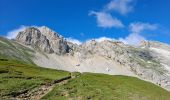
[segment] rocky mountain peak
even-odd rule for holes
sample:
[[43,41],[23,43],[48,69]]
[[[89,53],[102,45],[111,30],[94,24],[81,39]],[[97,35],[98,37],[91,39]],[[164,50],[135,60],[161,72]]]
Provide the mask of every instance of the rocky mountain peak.
[[140,47],[149,48],[150,46],[150,42],[145,40],[146,41],[141,41],[140,43]]
[[63,38],[63,36],[62,36],[58,33],[45,26],[41,26],[43,27],[38,27],[38,28],[42,34],[46,36],[49,40],[59,38]]
[[31,46],[36,49],[41,50],[45,52],[49,53],[64,54],[69,52],[69,46],[67,45],[67,41],[65,41],[65,39],[60,35],[47,27],[43,26],[41,27],[29,27],[27,28],[23,31],[18,33],[17,38],[16,36],[16,40],[27,45]]
[[147,48],[145,47],[150,48],[156,48],[163,49],[170,50],[170,46],[167,44],[156,41],[142,41],[140,44],[141,47],[143,47]]

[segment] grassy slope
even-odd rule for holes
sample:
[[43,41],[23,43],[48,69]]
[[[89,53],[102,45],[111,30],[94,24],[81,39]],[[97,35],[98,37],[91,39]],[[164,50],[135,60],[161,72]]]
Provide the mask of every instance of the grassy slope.
[[56,87],[48,94],[42,99],[47,100],[62,100],[66,99],[81,100],[93,99],[94,100],[169,100],[170,96],[170,92],[167,91],[151,83],[132,77],[124,76],[115,76],[100,74],[96,74],[84,73],[79,77],[75,79],[70,81],[66,84],[62,86],[58,86]]
[[0,99],[3,97],[13,97],[18,95],[24,92],[31,90],[40,86],[44,84],[50,83],[54,81],[55,80],[61,79],[61,78],[69,76],[69,72],[55,70],[44,68],[39,67],[34,64],[31,59],[33,56],[33,55],[35,52],[31,49],[21,45],[18,43],[14,41],[6,39],[7,38],[0,37]]
[[32,64],[34,64],[31,59],[33,57],[33,53],[35,53],[34,51],[29,48],[25,47],[14,41],[6,39],[7,38],[0,37],[0,58],[12,59],[16,60],[20,60],[20,61]]
[[0,59],[0,97],[5,96],[14,96],[19,94],[22,92],[33,89],[34,88],[39,87],[39,86],[47,83],[52,82],[55,80],[60,79],[64,77],[69,76],[69,74],[68,72],[55,70],[43,68],[38,67],[38,66],[26,64],[24,63],[12,60],[3,61],[1,61],[5,59]]

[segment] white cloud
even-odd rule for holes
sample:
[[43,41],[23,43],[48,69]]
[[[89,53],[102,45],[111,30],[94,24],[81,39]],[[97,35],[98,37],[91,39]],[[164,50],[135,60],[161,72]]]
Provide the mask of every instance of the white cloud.
[[81,43],[82,45],[82,42],[76,39],[69,37],[70,38],[66,38],[66,40],[72,43],[80,45]]
[[126,44],[135,45],[139,45],[141,41],[145,40],[145,38],[139,34],[131,33],[132,34],[128,34],[130,35],[124,38],[120,38],[119,41],[121,41]]
[[104,9],[101,9],[103,10],[96,12],[97,11],[92,11],[88,14],[91,15],[95,15],[95,16],[97,20],[97,24],[99,27],[108,28],[116,27],[117,28],[123,28],[124,26],[124,24],[117,18],[112,16],[111,13],[113,11],[118,12],[122,15],[125,15],[132,11],[133,11],[133,1],[135,0],[111,0],[111,2],[109,2],[106,6],[105,4]]
[[105,10],[110,11],[116,11],[123,15],[125,15],[130,12],[133,11],[133,1],[135,0],[112,0],[111,2],[106,5]]
[[137,45],[139,45],[141,41],[145,40],[145,37],[142,36],[141,33],[146,30],[156,30],[158,26],[155,24],[146,23],[138,22],[134,22],[136,23],[131,23],[129,26],[129,31],[131,32],[128,36],[124,38],[122,38],[118,39],[126,44]]
[[8,32],[6,36],[6,38],[11,39],[12,39],[16,38],[17,34],[22,31],[23,31],[28,27],[23,25],[18,28]]
[[92,11],[88,14],[91,15],[95,15],[97,19],[97,23],[99,27],[107,28],[111,28],[114,27],[119,28],[124,27],[124,26],[121,21],[116,18],[113,18],[111,15],[111,14],[104,12],[98,12]]
[[145,30],[153,30],[157,29],[158,26],[155,24],[146,23],[138,22],[134,22],[136,23],[131,23],[129,27],[131,32],[134,33],[139,33]]
[[150,31],[155,30],[159,27],[158,26],[157,24],[144,23],[140,22],[133,22],[135,23],[131,23],[129,26],[129,31],[130,33],[127,37],[123,38],[116,39],[107,37],[102,37],[94,39],[87,40],[86,42],[88,42],[92,40],[94,40],[98,42],[101,42],[105,40],[114,41],[122,41],[123,43],[137,46],[139,45],[141,41],[146,40],[146,38],[141,35],[143,31],[148,30],[152,30]]
[[95,38],[86,40],[85,43],[91,42],[91,41],[95,40],[97,42],[101,42],[106,40],[111,41],[116,41],[116,39],[108,37],[102,36],[104,37]]
[[102,37],[94,39],[95,41],[100,42],[107,40],[112,41],[116,39],[105,37]]

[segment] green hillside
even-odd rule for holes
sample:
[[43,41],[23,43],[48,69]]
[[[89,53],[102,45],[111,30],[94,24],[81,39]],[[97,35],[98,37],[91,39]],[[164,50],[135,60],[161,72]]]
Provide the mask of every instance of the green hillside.
[[[76,78],[73,78],[66,83],[67,84],[60,85],[56,85],[53,90],[46,95],[41,99],[46,100],[61,100],[65,99],[65,100],[69,99],[78,100],[86,100],[90,99],[94,100],[169,100],[170,96],[170,92],[169,92],[165,90],[160,87],[148,82],[141,80],[137,78],[125,76],[116,76],[101,74],[84,73],[82,74],[78,74]],[[40,87],[40,86],[45,84],[54,82],[56,80],[66,77],[70,75],[69,72],[62,71],[43,68],[33,65],[32,65],[17,61],[5,59],[0,59],[0,96],[3,100],[5,98],[7,99],[11,97],[15,97],[21,94],[26,91],[29,91],[36,88]]]
[[38,87],[45,84],[51,83],[55,80],[63,78],[69,76],[69,73],[64,71],[55,70],[43,68],[33,65],[32,65],[17,61],[5,59],[0,59],[0,98],[7,97],[14,97],[19,95],[25,92]]
[[75,79],[70,81],[66,84],[62,86],[57,86],[48,94],[44,97],[43,96],[43,100],[69,100],[67,99],[74,100],[120,100],[169,100],[170,96],[170,92],[167,91],[151,83],[141,80],[137,78],[125,76],[114,76],[101,74],[97,74],[85,73],[79,77]]
[[5,38],[1,37],[0,38],[0,58],[4,58],[9,59],[17,60],[28,63],[33,64],[34,64],[31,59],[31,57],[33,57],[34,50],[31,49],[27,47],[23,46],[20,44],[12,40],[9,40]]

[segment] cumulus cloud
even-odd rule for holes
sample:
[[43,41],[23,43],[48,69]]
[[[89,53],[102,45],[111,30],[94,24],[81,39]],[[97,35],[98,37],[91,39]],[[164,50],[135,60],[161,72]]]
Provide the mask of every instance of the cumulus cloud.
[[119,41],[121,41],[126,44],[135,45],[139,45],[141,41],[145,40],[145,38],[139,34],[131,33],[132,34],[128,34],[130,35],[124,38],[119,38]]
[[8,32],[6,36],[6,38],[11,39],[12,39],[16,38],[17,34],[22,31],[23,31],[28,27],[23,25],[18,28]]
[[155,30],[159,27],[155,24],[146,23],[138,22],[134,22],[136,23],[131,23],[129,26],[129,31],[131,32],[128,36],[124,38],[122,38],[118,39],[126,44],[137,45],[139,45],[141,41],[145,40],[145,37],[142,36],[141,33],[146,30]]
[[95,15],[97,19],[97,24],[99,27],[108,28],[114,27],[119,28],[124,27],[123,23],[119,20],[118,19],[111,16],[111,14],[104,12],[98,12],[92,11],[88,14],[91,15]]
[[120,13],[121,15],[125,15],[132,11],[133,11],[133,1],[135,0],[112,0],[107,4],[106,4],[102,10],[97,12],[96,11],[92,11],[88,14],[90,15],[94,15],[95,16],[97,21],[97,25],[100,27],[107,28],[113,28],[111,27],[119,28],[123,28],[124,26],[124,24],[117,18],[112,16],[111,13],[114,11]]
[[70,38],[66,38],[66,40],[72,43],[80,45],[81,43],[82,45],[82,42],[76,39],[69,37]]
[[115,39],[107,37],[102,37],[94,39],[95,41],[100,42],[107,40],[111,41],[115,40]]
[[110,11],[115,11],[123,15],[125,15],[132,11],[133,11],[133,1],[135,0],[112,0],[111,2],[106,5],[105,10]]
[[106,40],[111,41],[116,41],[116,39],[108,37],[102,36],[104,37],[95,38],[84,41],[87,43],[93,40],[95,40],[97,42],[101,42]]
[[139,33],[145,30],[153,30],[157,29],[158,25],[156,24],[145,23],[139,22],[134,22],[136,23],[131,23],[129,27],[131,32],[134,33]]

